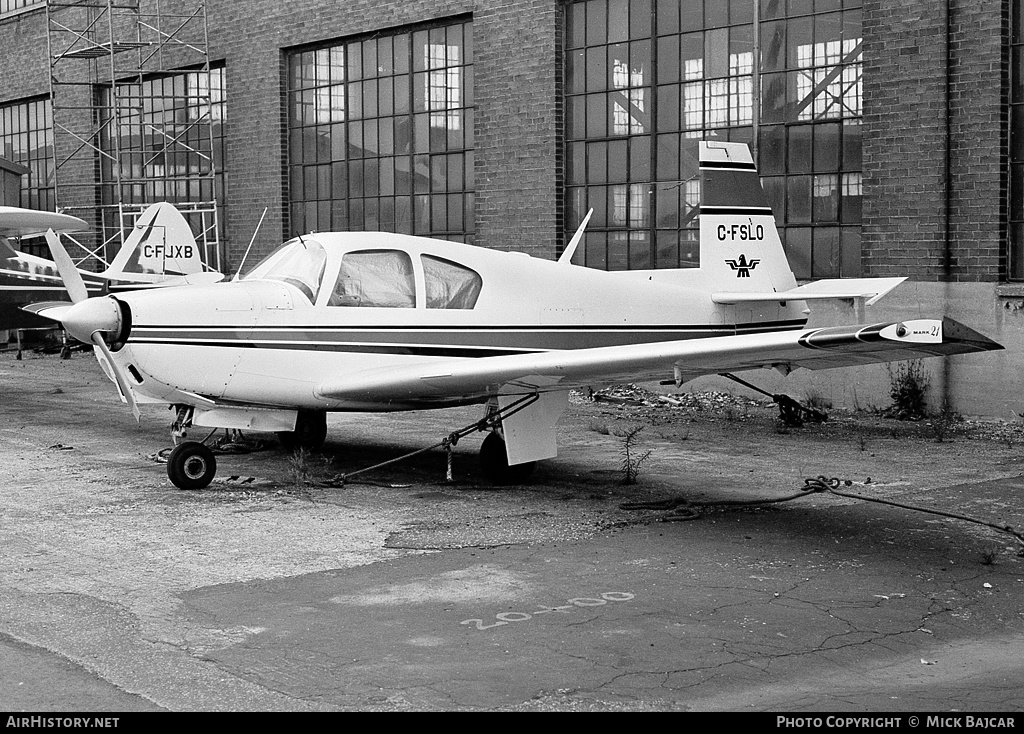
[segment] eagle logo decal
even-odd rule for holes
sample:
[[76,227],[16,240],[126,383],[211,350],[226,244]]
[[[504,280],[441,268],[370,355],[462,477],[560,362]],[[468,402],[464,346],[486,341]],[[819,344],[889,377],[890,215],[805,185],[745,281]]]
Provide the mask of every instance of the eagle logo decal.
[[760,260],[758,259],[747,260],[744,254],[740,254],[738,260],[730,259],[725,260],[732,270],[736,271],[738,278],[750,277],[750,272],[759,264]]

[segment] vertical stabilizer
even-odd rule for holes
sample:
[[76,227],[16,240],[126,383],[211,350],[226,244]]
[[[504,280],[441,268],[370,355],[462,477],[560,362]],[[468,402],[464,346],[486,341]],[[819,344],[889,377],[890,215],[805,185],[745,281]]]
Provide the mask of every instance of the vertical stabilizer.
[[188,275],[203,272],[203,265],[199,248],[189,225],[179,211],[171,203],[161,202],[148,207],[139,217],[134,228],[104,276],[108,278],[135,281],[156,282],[166,277]]
[[755,291],[764,292],[783,291],[796,287],[797,283],[784,252],[773,214],[764,192],[748,146],[743,143],[700,142],[700,261],[701,283],[713,291]]

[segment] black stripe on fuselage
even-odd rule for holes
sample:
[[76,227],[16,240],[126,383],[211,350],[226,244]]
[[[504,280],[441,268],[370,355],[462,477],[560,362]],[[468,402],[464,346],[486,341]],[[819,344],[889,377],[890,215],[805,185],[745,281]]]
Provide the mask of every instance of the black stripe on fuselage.
[[731,331],[748,327],[776,329],[789,327],[798,328],[806,323],[806,318],[776,321],[750,322],[743,324],[612,324],[590,325],[583,324],[497,325],[441,325],[349,324],[331,325],[317,324],[271,325],[226,324],[222,325],[196,324],[137,324],[136,329],[179,331],[264,331],[330,332],[347,331],[370,332],[467,332],[471,331],[500,333],[563,332],[612,332]]
[[446,357],[477,358],[542,352],[547,350],[509,349],[496,349],[465,347],[440,347],[417,345],[343,344],[338,343],[308,342],[246,342],[241,340],[228,342],[198,341],[130,340],[129,345],[161,344],[160,345],[271,350],[392,355]]
[[331,352],[389,354],[478,358],[482,357],[611,346],[624,346],[689,339],[796,330],[804,327],[807,321],[797,320],[727,325],[683,326],[611,326],[567,328],[563,326],[514,327],[442,326],[415,328],[391,326],[354,327],[350,326],[301,326],[289,327],[201,326],[189,325],[156,327],[138,326],[133,328],[129,345],[165,345]]

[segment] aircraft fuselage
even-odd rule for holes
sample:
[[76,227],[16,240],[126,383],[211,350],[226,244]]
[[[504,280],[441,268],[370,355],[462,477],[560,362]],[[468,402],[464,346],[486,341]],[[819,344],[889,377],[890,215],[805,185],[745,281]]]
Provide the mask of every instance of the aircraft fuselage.
[[[256,394],[260,405],[338,411],[379,411],[429,407],[390,398],[375,403],[330,400],[319,396],[316,387],[324,378],[451,358],[477,359],[511,354],[666,341],[803,328],[807,318],[797,304],[748,307],[711,304],[706,291],[636,273],[610,273],[438,240],[376,233],[309,235],[292,248],[322,248],[323,260],[314,287],[272,269],[234,282],[117,295],[131,312],[126,344],[113,352],[141,398],[162,402],[195,404],[196,397],[224,404],[253,404]],[[408,279],[408,288],[399,294],[381,292],[382,272],[391,281]],[[449,396],[444,404],[479,402],[479,396]],[[431,283],[437,277],[448,279],[441,286]]]

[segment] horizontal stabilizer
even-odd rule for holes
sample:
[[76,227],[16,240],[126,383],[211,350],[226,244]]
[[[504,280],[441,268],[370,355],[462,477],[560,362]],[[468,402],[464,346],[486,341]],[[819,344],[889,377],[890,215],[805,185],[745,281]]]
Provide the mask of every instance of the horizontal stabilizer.
[[867,299],[865,305],[871,306],[904,281],[904,277],[889,278],[829,279],[817,281],[788,290],[775,292],[714,292],[711,297],[713,302],[727,305],[750,302],[784,302],[802,300],[855,299]]

